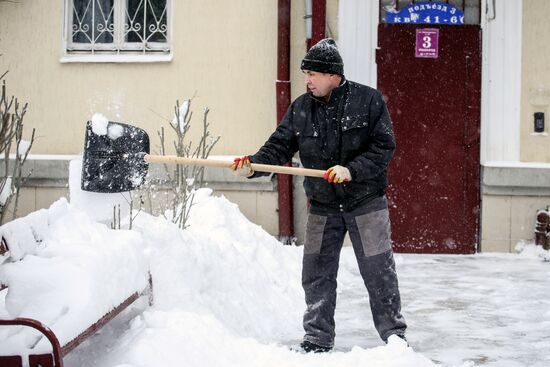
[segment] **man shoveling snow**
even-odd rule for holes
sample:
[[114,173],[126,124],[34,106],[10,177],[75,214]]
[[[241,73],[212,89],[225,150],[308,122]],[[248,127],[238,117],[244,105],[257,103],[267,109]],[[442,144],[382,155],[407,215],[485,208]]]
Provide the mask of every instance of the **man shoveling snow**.
[[342,59],[333,39],[323,39],[311,48],[302,61],[301,68],[309,91],[296,99],[289,108],[283,120],[276,130],[256,154],[235,159],[232,169],[238,174],[252,179],[266,174],[252,170],[251,163],[278,165],[286,164],[298,150],[302,163],[306,168],[326,170],[325,179],[305,177],[304,186],[310,205],[307,223],[303,258],[302,281],[307,306],[303,321],[305,333],[301,347],[305,352],[325,352],[333,349],[335,334],[336,281],[340,254],[346,232],[350,235],[362,278],[368,291],[375,326],[381,338],[385,341],[394,334],[405,340],[406,323],[401,313],[401,304],[390,236],[390,223],[385,190],[387,183],[386,169],[395,149],[395,142],[390,117],[381,93],[374,89],[345,79]]

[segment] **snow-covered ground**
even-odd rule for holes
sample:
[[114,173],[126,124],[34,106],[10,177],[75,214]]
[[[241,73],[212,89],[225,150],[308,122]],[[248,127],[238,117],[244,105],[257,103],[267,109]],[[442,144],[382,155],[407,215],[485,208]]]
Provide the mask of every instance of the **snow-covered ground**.
[[[501,367],[550,366],[550,263],[542,261],[543,250],[530,245],[524,248],[522,254],[480,254],[468,256],[444,255],[424,255],[400,254],[396,256],[404,313],[409,325],[408,340],[415,351],[421,353],[435,362],[450,366],[470,361],[475,365]],[[352,252],[348,248],[343,257],[346,276],[340,282],[340,307],[337,311],[338,330],[341,337],[338,346],[345,350],[356,344],[369,349],[379,343],[372,326],[369,322],[366,329],[357,319],[369,321],[370,315],[358,279]],[[348,274],[356,274],[352,280]]]
[[[183,313],[176,309],[162,312],[152,309],[137,317],[133,324],[127,321],[140,310],[134,310],[115,321],[101,334],[72,354],[68,360],[68,366],[114,366],[125,363],[131,366],[159,366],[179,360],[186,360],[186,366],[269,366],[277,364],[283,366],[338,366],[361,365],[376,367],[385,366],[434,366],[546,367],[550,365],[550,284],[550,263],[544,263],[537,255],[487,254],[469,256],[443,255],[396,255],[400,278],[404,313],[409,324],[408,339],[417,354],[413,357],[404,352],[403,346],[383,347],[372,324],[368,301],[361,283],[351,248],[344,248],[342,253],[338,302],[336,314],[337,335],[335,352],[328,355],[299,355],[288,351],[287,346],[297,345],[301,336],[299,325],[294,328],[289,327],[284,334],[260,342],[233,335],[218,335],[220,320],[223,324],[226,318],[198,320],[197,315]],[[297,322],[303,307],[279,311]],[[419,354],[435,362],[418,361]],[[212,328],[211,322],[219,325]]]
[[[364,366],[390,367],[460,366],[550,366],[550,263],[542,260],[548,254],[532,246],[525,246],[521,254],[483,254],[468,256],[396,255],[404,312],[409,325],[409,348],[396,337],[386,346],[379,339],[372,324],[367,296],[350,248],[343,248],[340,268],[338,305],[336,313],[337,335],[335,351],[321,355],[305,355],[292,350],[302,337],[301,320],[304,304],[300,282],[301,248],[284,246],[243,216],[236,205],[206,189],[199,191],[187,230],[182,231],[163,219],[142,213],[136,219],[133,230],[111,230],[98,213],[102,209],[100,196],[77,192],[73,184],[70,204],[62,199],[31,221],[37,223],[32,233],[42,241],[36,247],[26,246],[18,231],[1,231],[20,243],[17,262],[0,258],[0,280],[9,282],[10,288],[0,293],[0,316],[33,316],[50,320],[56,332],[70,331],[68,325],[86,324],[82,315],[99,310],[116,301],[120,294],[143,286],[143,276],[149,268],[153,276],[155,305],[149,308],[145,299],[130,308],[64,359],[67,367],[208,366]],[[32,347],[38,341],[13,330],[0,332],[0,355],[5,348]],[[71,166],[71,177],[79,169]],[[96,205],[86,205],[88,199]]]

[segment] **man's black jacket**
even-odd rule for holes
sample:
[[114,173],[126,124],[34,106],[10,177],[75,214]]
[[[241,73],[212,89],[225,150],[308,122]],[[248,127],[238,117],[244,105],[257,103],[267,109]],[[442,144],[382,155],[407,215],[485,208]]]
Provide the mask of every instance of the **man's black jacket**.
[[[344,81],[341,85],[332,91],[328,103],[307,93],[299,97],[291,104],[279,126],[257,153],[249,157],[252,163],[282,165],[289,161],[298,150],[303,167],[324,170],[336,165],[341,165],[349,168],[352,178],[351,182],[340,184],[332,184],[321,178],[306,177],[304,181],[305,192],[313,207],[327,212],[342,211],[350,211],[376,197],[383,195],[387,184],[387,167],[395,149],[395,141],[390,117],[385,103],[380,92],[372,88],[350,81]],[[257,172],[251,177],[256,177],[267,174]]]

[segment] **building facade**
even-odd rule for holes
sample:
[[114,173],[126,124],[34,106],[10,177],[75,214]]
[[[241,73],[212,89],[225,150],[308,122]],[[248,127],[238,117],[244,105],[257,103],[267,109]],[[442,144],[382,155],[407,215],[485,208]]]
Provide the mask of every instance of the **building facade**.
[[[176,100],[192,98],[193,124],[190,134],[193,141],[200,137],[202,111],[208,106],[211,133],[222,137],[211,154],[218,156],[239,156],[257,151],[276,126],[277,120],[281,19],[281,8],[289,7],[288,63],[290,100],[306,91],[299,66],[309,40],[331,35],[341,45],[347,78],[377,87],[384,93],[396,128],[398,151],[390,169],[393,230],[398,251],[469,253],[477,251],[512,251],[518,241],[533,239],[536,211],[550,205],[550,149],[547,123],[541,128],[541,117],[546,115],[550,99],[550,73],[545,66],[550,59],[550,47],[543,41],[550,28],[545,20],[550,11],[546,0],[448,0],[427,2],[398,0],[226,1],[171,0],[127,1],[118,0],[0,1],[0,72],[9,71],[5,78],[10,93],[29,103],[25,128],[36,128],[37,137],[27,169],[35,169],[21,195],[20,215],[46,206],[67,192],[68,159],[82,153],[85,124],[94,113],[101,113],[111,120],[130,123],[148,131],[154,150],[157,130],[170,124]],[[280,233],[279,183],[271,177],[260,181],[241,180],[222,170],[207,171],[208,185],[238,204],[246,216],[275,235]],[[292,224],[299,243],[302,239],[307,205],[297,176],[293,182]],[[422,47],[417,38],[437,41],[437,47]]]

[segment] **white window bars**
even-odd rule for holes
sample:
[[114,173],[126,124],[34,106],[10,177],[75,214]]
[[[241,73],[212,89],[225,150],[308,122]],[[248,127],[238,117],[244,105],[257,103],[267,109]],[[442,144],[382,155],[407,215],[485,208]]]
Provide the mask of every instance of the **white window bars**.
[[168,54],[171,48],[170,20],[171,22],[170,5],[171,0],[65,0],[65,21],[64,42],[67,55],[114,54]]

